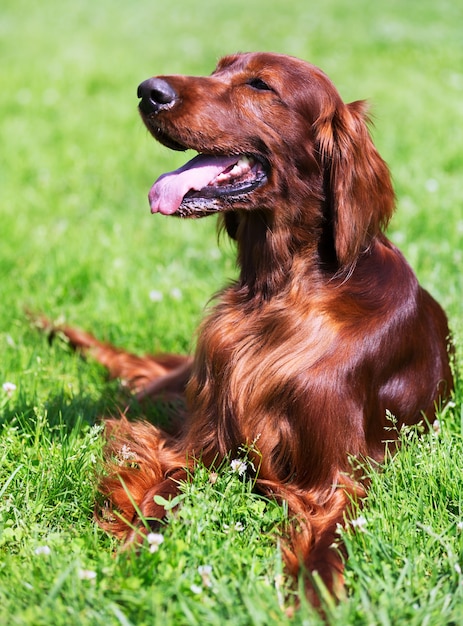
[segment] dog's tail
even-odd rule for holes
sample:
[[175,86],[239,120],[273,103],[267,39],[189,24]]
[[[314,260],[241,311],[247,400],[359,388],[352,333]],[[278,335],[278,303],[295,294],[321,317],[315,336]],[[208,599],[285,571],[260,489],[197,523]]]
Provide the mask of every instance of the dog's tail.
[[50,342],[57,336],[62,338],[75,350],[86,356],[90,356],[107,368],[110,377],[120,379],[129,390],[137,395],[137,399],[141,400],[148,396],[154,396],[162,394],[182,394],[190,376],[192,361],[191,357],[184,355],[164,354],[139,356],[116,347],[106,342],[101,341],[88,332],[63,324],[55,324],[44,316],[31,316],[35,325],[48,335]]

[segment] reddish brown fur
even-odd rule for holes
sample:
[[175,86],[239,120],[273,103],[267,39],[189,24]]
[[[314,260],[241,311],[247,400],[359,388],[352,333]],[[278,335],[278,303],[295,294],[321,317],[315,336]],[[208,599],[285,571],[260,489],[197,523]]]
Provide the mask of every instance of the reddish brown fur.
[[[146,518],[163,518],[164,510],[152,500],[155,494],[172,495],[196,456],[209,466],[248,443],[255,442],[262,456],[257,489],[287,503],[295,519],[286,553],[288,568],[296,575],[301,563],[310,571],[317,570],[329,589],[336,590],[342,582],[342,557],[331,548],[337,524],[342,523],[351,499],[364,495],[364,488],[353,474],[349,456],[383,458],[385,440],[391,438],[387,410],[397,418],[398,427],[433,418],[436,404],[452,390],[446,317],[439,305],[423,290],[400,252],[381,234],[393,212],[394,196],[388,169],[374,147],[366,126],[364,102],[344,104],[330,80],[318,68],[288,56],[256,53],[226,57],[210,77],[163,76],[181,97],[179,103],[159,114],[143,116],[146,124],[158,140],[208,153],[258,155],[269,164],[269,183],[253,192],[245,203],[223,207],[222,226],[236,240],[240,273],[236,282],[223,290],[201,326],[194,362],[133,357],[71,329],[64,329],[75,345],[88,349],[116,375],[124,378],[140,396],[186,389],[186,416],[181,431],[169,436],[153,426],[124,420],[109,422],[109,447],[121,462],[109,466],[109,476],[102,480],[102,491],[132,527],[142,527],[134,503]],[[128,541],[138,537],[119,517],[104,520],[103,525]],[[272,91],[253,90],[249,82],[257,77],[271,85]],[[124,443],[130,451],[129,459],[120,458]]]

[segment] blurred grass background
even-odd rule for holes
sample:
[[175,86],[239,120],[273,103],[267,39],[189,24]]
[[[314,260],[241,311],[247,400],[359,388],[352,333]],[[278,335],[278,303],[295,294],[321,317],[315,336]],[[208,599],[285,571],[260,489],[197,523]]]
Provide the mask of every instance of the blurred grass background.
[[[259,0],[224,2],[180,0],[172,4],[156,0],[44,1],[1,0],[0,19],[0,382],[13,382],[17,387],[10,397],[4,392],[0,406],[0,451],[2,455],[0,521],[0,591],[7,610],[4,623],[74,623],[69,615],[59,618],[47,584],[34,602],[48,606],[42,618],[27,605],[27,593],[18,583],[31,566],[21,553],[52,525],[63,547],[72,526],[89,541],[76,551],[111,552],[92,526],[93,487],[81,473],[91,469],[90,453],[98,455],[98,444],[90,425],[113,401],[114,385],[107,385],[98,366],[85,364],[58,345],[51,346],[30,325],[23,311],[27,307],[90,329],[104,338],[139,352],[161,350],[187,351],[208,298],[235,273],[233,246],[223,239],[218,248],[214,219],[186,222],[150,215],[146,195],[156,176],[179,165],[188,158],[157,145],[148,135],[137,114],[136,85],[149,76],[162,73],[210,73],[221,55],[237,51],[267,50],[296,55],[319,65],[333,80],[345,101],[368,98],[372,106],[375,142],[392,171],[399,207],[388,234],[403,250],[424,285],[446,308],[461,353],[463,330],[463,149],[463,4],[452,0],[368,1]],[[126,608],[91,617],[82,610],[79,622],[152,623],[133,603],[133,594]],[[46,496],[35,481],[32,469],[55,464]],[[352,589],[353,598],[368,597],[371,615],[375,615],[374,584],[369,580]],[[53,445],[55,429],[65,437],[67,458],[80,459],[71,471]],[[242,606],[237,623],[273,623],[264,609],[262,620]],[[367,613],[345,612],[346,623],[375,623]],[[379,623],[402,623],[387,606]],[[65,571],[65,549],[54,571],[57,577]],[[53,494],[60,494],[67,506],[52,508]],[[206,619],[226,623],[225,613],[212,613]],[[21,541],[13,531],[4,534],[5,528],[25,528]],[[7,495],[12,489],[16,503],[13,518]],[[26,530],[32,514],[34,534]],[[452,415],[461,415],[459,399]],[[414,622],[407,612],[404,624]],[[82,590],[83,603],[91,602]],[[62,485],[57,476],[69,478]]]

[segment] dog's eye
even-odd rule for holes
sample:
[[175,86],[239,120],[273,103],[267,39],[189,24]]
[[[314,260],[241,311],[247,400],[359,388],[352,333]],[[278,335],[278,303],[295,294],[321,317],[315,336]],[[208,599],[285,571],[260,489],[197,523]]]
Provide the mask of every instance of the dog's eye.
[[259,78],[255,78],[248,81],[248,85],[257,90],[269,91],[273,91],[273,89],[263,80]]

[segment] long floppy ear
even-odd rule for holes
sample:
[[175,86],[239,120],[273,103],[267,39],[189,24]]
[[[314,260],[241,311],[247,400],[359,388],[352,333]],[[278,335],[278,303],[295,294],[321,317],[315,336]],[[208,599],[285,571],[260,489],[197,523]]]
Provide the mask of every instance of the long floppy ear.
[[339,102],[336,107],[331,107],[322,112],[315,124],[323,166],[326,176],[331,205],[335,248],[339,264],[344,267],[351,266],[370,242],[387,224],[394,210],[394,193],[388,168],[374,146],[367,127],[368,119],[366,114],[367,104],[363,101],[357,101],[347,105]]

